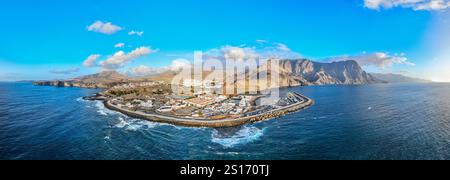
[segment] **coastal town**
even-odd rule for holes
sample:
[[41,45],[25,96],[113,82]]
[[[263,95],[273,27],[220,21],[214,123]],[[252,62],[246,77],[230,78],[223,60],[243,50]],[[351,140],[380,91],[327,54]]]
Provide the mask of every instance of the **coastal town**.
[[215,80],[203,79],[183,78],[178,81],[167,81],[173,79],[173,75],[169,73],[152,78],[131,78],[116,72],[110,71],[106,71],[101,73],[68,80],[42,81],[33,82],[34,85],[41,86],[49,86],[79,88],[90,88],[99,89],[102,91],[83,99],[90,100],[102,101],[106,108],[113,110],[134,118],[142,119],[157,122],[183,126],[198,127],[230,127],[242,125],[275,118],[304,109],[314,104],[313,100],[300,94],[293,92],[276,95],[268,93],[261,87],[252,92],[248,91],[238,93],[238,85],[234,83],[234,92],[225,92],[228,87],[232,87],[223,82]]
[[[103,100],[106,107],[134,117],[155,121],[188,126],[200,126],[213,127],[234,126],[277,117],[307,107],[312,104],[312,100],[297,93],[289,93],[270,104],[263,104],[259,101],[265,95],[257,94],[233,94],[227,95],[220,93],[221,85],[211,82],[194,82],[190,80],[184,82],[177,87],[177,92],[173,92],[173,86],[163,81],[145,82],[133,82],[120,84],[106,90],[92,97],[87,97],[87,99],[96,100]],[[200,89],[200,91],[195,91],[192,89]]]

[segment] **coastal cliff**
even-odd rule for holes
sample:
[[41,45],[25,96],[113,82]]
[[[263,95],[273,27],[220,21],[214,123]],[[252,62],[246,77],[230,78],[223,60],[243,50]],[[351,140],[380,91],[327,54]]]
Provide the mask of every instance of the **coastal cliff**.
[[102,88],[107,89],[120,84],[125,83],[129,80],[128,79],[127,77],[121,74],[114,71],[105,71],[100,73],[81,77],[69,80],[65,80],[45,81],[37,81],[33,83],[34,85],[41,86],[48,86],[65,87],[69,87],[92,88]]
[[305,59],[299,59],[297,60],[286,60],[280,61],[280,65],[282,72],[287,74],[291,76],[302,80],[307,82],[307,84],[312,85],[340,84],[367,84],[378,83],[382,82],[382,81],[365,72],[362,68],[356,61],[352,60],[337,62],[328,63],[324,63],[316,62]]
[[[327,63],[316,62],[306,59],[296,59],[292,60],[279,60],[279,69],[277,70],[269,68],[265,70],[258,69],[250,72],[249,78],[245,79],[239,79],[235,81],[235,86],[240,87],[245,87],[251,81],[258,82],[261,74],[266,74],[270,76],[273,73],[278,73],[279,77],[279,81],[277,87],[293,87],[298,86],[321,85],[330,85],[334,84],[339,85],[358,85],[365,84],[384,83],[384,81],[380,80],[368,73],[364,71],[360,65],[356,61],[352,60]],[[259,83],[259,89],[274,88],[268,86],[269,83]]]

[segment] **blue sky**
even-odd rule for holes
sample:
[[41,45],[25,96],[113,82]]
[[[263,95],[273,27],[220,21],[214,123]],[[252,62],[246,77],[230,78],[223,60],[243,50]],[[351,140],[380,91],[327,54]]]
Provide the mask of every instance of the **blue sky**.
[[[263,40],[270,46],[286,45],[291,51],[313,60],[324,61],[332,59],[355,58],[368,65],[364,67],[369,71],[406,73],[412,75],[427,73],[427,77],[446,79],[445,75],[432,75],[433,62],[446,64],[448,57],[445,53],[448,43],[439,41],[448,37],[448,33],[439,30],[441,26],[447,26],[448,12],[447,7],[428,6],[431,8],[419,9],[431,1],[448,1],[444,0],[426,0],[421,4],[397,4],[382,0],[380,4],[370,4],[370,0],[219,0],[212,1],[202,0],[167,0],[163,1],[143,0],[95,0],[60,1],[54,0],[18,0],[2,2],[0,6],[0,60],[0,80],[47,79],[62,79],[101,71],[100,67],[94,66],[90,68],[81,64],[91,55],[101,55],[97,61],[105,61],[118,52],[120,57],[137,57],[115,69],[124,72],[141,65],[153,68],[169,66],[174,58],[186,58],[196,50],[207,51],[227,46],[238,47],[252,47],[259,44],[256,40]],[[114,33],[101,32],[101,28],[88,29],[96,22],[111,23]],[[144,32],[141,36],[135,34],[129,36],[129,31]],[[145,46],[144,53],[131,52]],[[440,44],[441,51],[433,48],[435,44]],[[113,47],[119,43],[125,43],[121,48]]]

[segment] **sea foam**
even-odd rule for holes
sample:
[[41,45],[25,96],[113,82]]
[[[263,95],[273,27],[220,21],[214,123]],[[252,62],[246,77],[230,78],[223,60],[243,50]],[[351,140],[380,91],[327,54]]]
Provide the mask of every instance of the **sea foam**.
[[[117,128],[122,128],[129,131],[137,131],[141,129],[151,129],[160,126],[169,126],[178,130],[183,130],[181,129],[186,128],[188,127],[184,127],[168,124],[153,122],[146,120],[137,119],[129,117],[126,115],[119,112],[114,111],[107,108],[104,105],[101,101],[95,101],[95,106],[97,109],[97,111],[100,115],[104,116],[108,116],[117,117],[118,115],[118,123],[114,126]],[[202,128],[195,128],[198,129],[204,129]]]
[[95,106],[96,106],[98,110],[97,111],[98,113],[104,116],[115,114],[119,114],[117,112],[107,109],[101,101],[95,101]]
[[225,135],[221,134],[218,130],[214,130],[212,134],[212,142],[215,143],[222,145],[224,147],[228,148],[232,148],[239,145],[243,145],[257,141],[264,135],[264,130],[265,132],[266,128],[260,129],[256,127],[252,126],[243,126],[240,130],[233,134],[229,135]]
[[124,129],[128,131],[137,131],[143,129],[151,129],[156,127],[160,124],[144,120],[129,118],[125,116],[120,116],[118,119],[118,123],[114,126],[117,128]]
[[84,100],[83,97],[80,97],[75,100],[78,102],[86,102],[85,98]]

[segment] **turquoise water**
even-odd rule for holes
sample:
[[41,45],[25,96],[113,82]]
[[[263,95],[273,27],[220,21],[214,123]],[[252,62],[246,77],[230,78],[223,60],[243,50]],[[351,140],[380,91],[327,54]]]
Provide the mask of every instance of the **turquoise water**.
[[308,109],[276,119],[242,127],[221,129],[195,128],[186,128],[129,118],[121,114],[105,109],[100,102],[85,101],[80,98],[98,92],[99,90],[72,88],[37,87],[27,83],[0,83],[0,159],[450,159],[450,84],[385,84],[362,86],[322,86],[293,88],[282,90],[302,93],[314,99],[317,103]]

